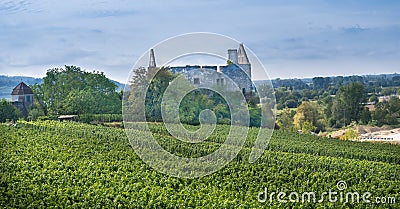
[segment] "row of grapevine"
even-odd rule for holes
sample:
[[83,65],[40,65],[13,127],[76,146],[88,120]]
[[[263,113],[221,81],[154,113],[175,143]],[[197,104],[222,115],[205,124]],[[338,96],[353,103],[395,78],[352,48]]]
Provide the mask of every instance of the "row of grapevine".
[[[245,146],[237,158],[218,172],[201,178],[187,179],[176,178],[162,174],[145,164],[136,154],[131,147],[123,129],[112,128],[72,122],[39,121],[35,122],[21,122],[15,127],[0,124],[0,144],[1,148],[0,208],[36,208],[59,207],[86,208],[187,208],[199,207],[206,208],[338,208],[399,208],[400,192],[400,169],[399,160],[400,147],[381,144],[369,144],[320,139],[313,136],[299,135],[283,132],[274,133],[270,147],[259,160],[252,164],[247,161],[256,130],[251,130]],[[263,202],[258,202],[258,194],[266,189],[271,192],[286,192],[295,191],[299,193],[312,191],[318,194],[332,190],[338,192],[336,182],[345,181],[348,187],[345,191],[360,192],[371,192],[371,201],[376,197],[392,196],[398,201],[393,204],[330,202],[326,199],[323,203],[293,202],[280,203],[276,200]],[[220,146],[224,137],[229,130],[229,126],[217,126],[216,130],[208,140],[197,145],[187,146],[170,136],[161,124],[149,124],[158,143],[173,153],[183,156],[200,156],[211,152]],[[383,153],[391,157],[381,158],[379,153]],[[344,152],[353,152],[353,155],[345,155]],[[139,130],[144,124],[137,124]],[[368,155],[371,159],[362,159]]]
[[[365,160],[400,164],[399,149],[399,145],[389,144],[376,144],[365,142],[364,143],[349,141],[343,141],[335,139],[323,138],[313,135],[303,135],[293,132],[279,130],[275,130],[269,144],[268,149],[269,150],[279,151],[293,153],[307,153],[315,155],[337,157],[353,159]],[[206,140],[209,142],[214,142],[220,144],[224,143],[227,135],[229,134],[230,126],[226,125],[218,125],[212,135]],[[170,135],[164,125],[160,123],[150,123],[149,127],[152,133],[155,134],[168,136]],[[252,148],[260,128],[250,128],[245,146],[245,147]],[[186,127],[193,130],[197,127],[186,126]],[[136,128],[141,128],[137,124]]]

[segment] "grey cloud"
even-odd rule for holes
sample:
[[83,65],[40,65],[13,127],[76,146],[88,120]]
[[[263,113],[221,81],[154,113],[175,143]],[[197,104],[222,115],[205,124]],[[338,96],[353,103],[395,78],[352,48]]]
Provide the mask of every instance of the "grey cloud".
[[14,0],[10,1],[0,1],[0,12],[1,10],[3,14],[6,13],[6,14],[18,12],[25,11],[29,8],[30,2],[22,0]]
[[132,10],[97,10],[93,11],[88,11],[80,12],[80,14],[82,17],[95,18],[116,17],[127,16],[135,15],[139,13],[138,11]]
[[104,31],[100,29],[93,29],[89,31],[93,32],[91,33],[102,34]]
[[370,29],[366,28],[364,28],[358,25],[351,27],[344,27],[340,29],[343,31],[343,32],[352,34],[366,32]]
[[23,57],[17,57],[17,62],[14,62],[9,60],[11,68],[12,67],[26,67],[40,65],[62,65],[82,59],[95,56],[96,52],[86,50],[82,49],[78,49],[68,50],[67,49],[63,51],[53,51],[53,53],[28,54]]
[[26,12],[39,12],[42,10],[40,5],[39,4],[40,1],[20,0],[0,0],[0,15],[5,15],[16,14]]

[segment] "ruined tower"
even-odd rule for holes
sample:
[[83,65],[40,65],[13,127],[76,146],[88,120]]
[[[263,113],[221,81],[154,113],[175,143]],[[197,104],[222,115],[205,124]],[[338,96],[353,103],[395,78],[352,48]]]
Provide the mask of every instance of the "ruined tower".
[[224,75],[225,74],[233,80],[244,94],[249,95],[251,95],[252,91],[252,87],[251,74],[251,65],[249,61],[248,57],[243,44],[240,44],[238,49],[228,49],[228,59],[234,63],[226,66],[222,66],[223,70]]
[[246,93],[250,93],[252,90],[251,71],[251,65],[249,61],[248,57],[243,44],[241,44],[239,45],[238,54],[238,64],[241,69],[247,74],[247,78],[243,80],[243,85],[245,89]]
[[154,54],[154,50],[152,48],[150,51],[149,67],[150,68],[155,68],[156,66],[156,62]]
[[237,49],[228,49],[228,59],[234,63],[234,64],[238,64],[238,53]]

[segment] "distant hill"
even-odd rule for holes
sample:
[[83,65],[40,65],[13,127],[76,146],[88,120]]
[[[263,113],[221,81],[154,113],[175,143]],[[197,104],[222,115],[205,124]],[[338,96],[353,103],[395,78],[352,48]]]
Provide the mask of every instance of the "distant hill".
[[[40,84],[44,83],[42,78],[38,78],[22,76],[10,76],[0,75],[0,99],[3,98],[8,99],[6,100],[11,100],[11,93],[13,89],[16,86],[22,81],[28,85]],[[113,82],[117,85],[117,91],[119,91],[123,89],[125,85],[116,81],[110,80]]]

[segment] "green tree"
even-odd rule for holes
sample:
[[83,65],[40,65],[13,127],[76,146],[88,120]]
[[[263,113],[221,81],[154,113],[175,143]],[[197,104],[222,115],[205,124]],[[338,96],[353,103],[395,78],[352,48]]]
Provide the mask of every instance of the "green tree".
[[40,110],[36,108],[33,108],[29,110],[28,113],[28,120],[37,120],[40,116],[44,116],[44,113],[40,111]]
[[321,106],[323,107],[324,119],[326,121],[327,125],[331,126],[333,125],[332,118],[332,108],[334,99],[335,98],[328,94],[325,94],[323,98],[320,100],[319,101]]
[[144,108],[144,104],[142,104],[145,100],[146,91],[146,87],[148,82],[147,77],[147,71],[145,67],[140,67],[133,70],[133,74],[129,81],[129,88],[125,89],[124,96],[123,101],[124,99],[124,107],[125,119],[131,121],[135,121],[139,120],[144,112],[145,112]]
[[307,121],[305,121],[302,126],[301,131],[302,129],[302,133],[306,134],[310,134],[310,133],[315,131],[316,129],[316,128],[311,122]]
[[13,105],[9,102],[3,98],[3,99],[0,100],[0,122],[5,122],[8,120],[17,120],[20,116],[20,111]]
[[43,84],[32,86],[37,100],[38,108],[51,115],[64,114],[87,114],[110,113],[121,113],[121,102],[119,94],[116,91],[117,86],[112,81],[105,77],[104,72],[86,72],[75,66],[65,66],[65,69],[61,68],[56,68],[48,70]]
[[147,121],[162,121],[161,107],[161,103],[163,98],[163,95],[166,89],[173,78],[173,74],[169,70],[168,68],[163,67],[159,69],[157,68],[151,68],[147,73],[146,79],[149,84],[145,97],[145,109],[146,117]]
[[64,101],[63,110],[65,112],[71,114],[75,114],[79,115],[87,113],[96,113],[96,109],[99,108],[95,106],[97,102],[95,101],[96,95],[95,97],[95,92],[82,90],[73,90],[68,93],[68,94]]
[[299,105],[298,104],[297,100],[291,99],[288,100],[284,103],[286,108],[295,108]]
[[281,111],[280,115],[277,120],[277,123],[279,127],[287,130],[293,130],[294,128],[293,122],[293,118],[296,113],[297,112],[288,108],[286,108]]
[[36,120],[41,116],[45,116],[45,114],[42,109],[37,106],[38,104],[35,98],[34,104],[28,108],[28,120]]
[[377,96],[375,94],[373,95],[369,98],[369,102],[376,103],[374,104],[378,103],[379,100]]
[[367,107],[366,107],[362,110],[361,115],[360,121],[364,124],[368,124],[371,120],[372,118],[371,113]]
[[250,118],[250,124],[248,125],[255,127],[260,127],[261,125],[261,108],[257,107],[251,107],[249,108]]
[[372,119],[375,121],[378,126],[387,125],[397,125],[398,123],[398,119],[400,116],[400,99],[396,97],[392,97],[388,102],[386,101],[384,102],[380,102],[375,105],[375,110],[373,114],[372,115]]
[[37,112],[41,114],[46,115],[48,114],[47,109],[47,107],[44,98],[44,85],[36,84],[33,85],[29,87],[33,88],[32,89],[34,93],[34,102],[33,109],[37,109],[38,110]]
[[359,140],[359,135],[357,130],[352,128],[348,128],[350,129],[347,129],[345,133],[342,136],[338,137],[342,140]]
[[395,91],[393,87],[386,87],[388,88],[383,88],[381,92],[383,95],[388,96],[393,95]]
[[294,116],[293,123],[296,129],[303,129],[303,126],[305,122],[309,122],[312,126],[316,127],[314,131],[320,132],[318,131],[324,130],[325,126],[324,124],[323,115],[321,111],[323,109],[315,102],[309,102],[305,101],[296,109],[296,113]]
[[364,86],[362,83],[358,83],[353,82],[348,85],[342,86],[339,90],[337,94],[333,103],[332,110],[332,117],[336,126],[339,127],[347,125],[352,121],[359,122],[361,117],[361,114],[363,110],[363,104],[366,100],[366,94]]
[[386,102],[380,102],[375,105],[375,110],[372,116],[372,118],[376,123],[376,125],[381,126],[385,124],[387,124],[386,119],[388,113],[387,110],[388,103]]
[[[130,118],[126,118],[133,121],[142,120],[146,119],[146,121],[162,121],[161,107],[161,103],[163,98],[163,95],[170,82],[171,82],[175,75],[170,72],[169,69],[164,67],[160,68],[153,68],[147,69],[143,67],[138,67],[140,68],[135,69],[131,78],[129,82],[129,88],[124,94],[124,110],[129,114],[125,114]],[[166,111],[170,111],[168,106]],[[175,104],[176,101],[170,101]]]

